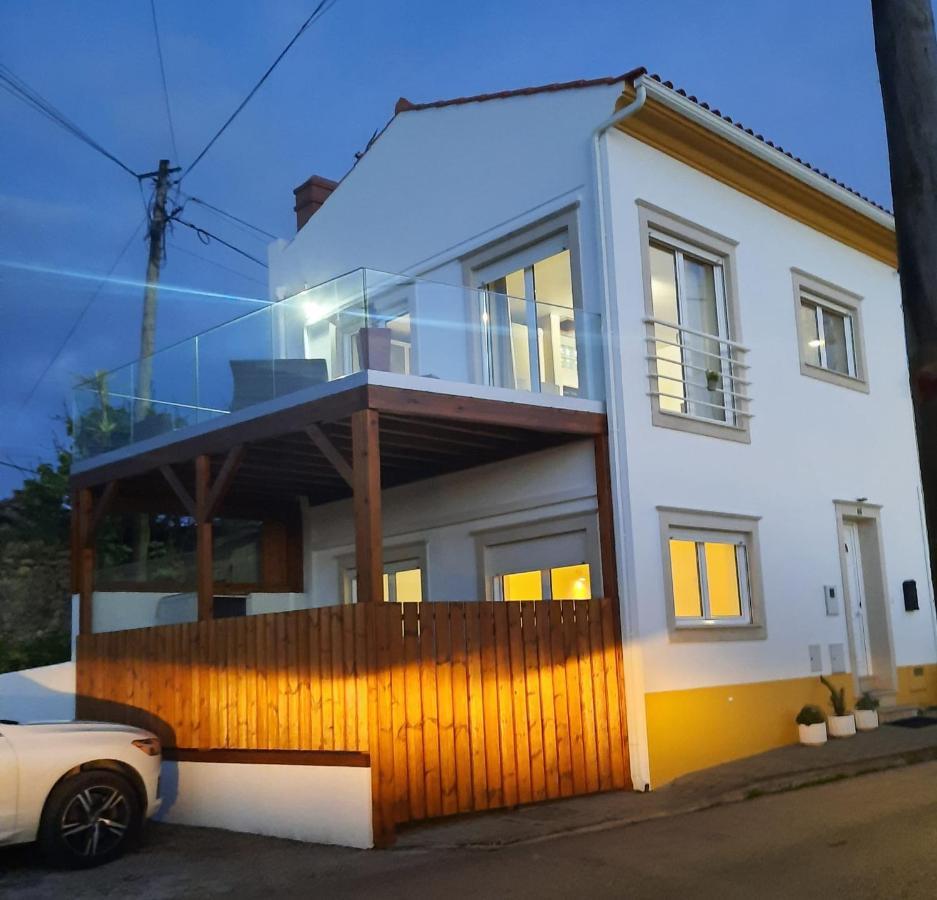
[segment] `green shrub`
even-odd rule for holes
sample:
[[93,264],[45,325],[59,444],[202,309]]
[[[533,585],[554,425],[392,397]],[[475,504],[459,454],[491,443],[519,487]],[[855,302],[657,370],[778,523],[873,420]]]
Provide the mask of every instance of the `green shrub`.
[[820,676],[820,680],[830,693],[830,704],[836,716],[845,716],[848,712],[845,699],[845,688],[841,688],[837,689],[825,676]]
[[826,719],[821,709],[815,705],[804,705],[796,717],[796,723],[799,725],[812,725],[825,723]]
[[857,701],[854,707],[859,710],[877,710],[879,706],[879,700],[866,691]]

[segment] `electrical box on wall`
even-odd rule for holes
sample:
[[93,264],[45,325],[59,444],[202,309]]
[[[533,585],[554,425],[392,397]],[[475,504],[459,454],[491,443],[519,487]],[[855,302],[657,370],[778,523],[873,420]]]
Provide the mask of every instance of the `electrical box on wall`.
[[915,611],[919,609],[919,605],[916,582],[915,580],[905,580],[902,584],[905,611]]
[[822,655],[821,646],[818,644],[808,645],[808,650],[810,662],[810,671],[813,673],[822,673],[823,669],[822,660]]
[[846,664],[845,646],[841,643],[829,644],[829,650],[832,673],[844,673],[847,671]]
[[831,584],[824,586],[824,594],[827,616],[835,616],[839,614],[837,588]]

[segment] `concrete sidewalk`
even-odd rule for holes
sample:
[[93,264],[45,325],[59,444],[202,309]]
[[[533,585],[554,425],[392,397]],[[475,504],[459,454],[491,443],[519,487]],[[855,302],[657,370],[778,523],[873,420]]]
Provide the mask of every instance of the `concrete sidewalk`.
[[792,745],[687,775],[660,789],[649,793],[615,792],[542,803],[514,809],[453,818],[401,829],[395,848],[403,850],[425,850],[453,848],[491,848],[542,841],[558,835],[602,830],[652,819],[688,813],[749,798],[866,773],[937,759],[937,725],[914,730],[885,724],[877,730],[846,739],[830,740],[822,748]]

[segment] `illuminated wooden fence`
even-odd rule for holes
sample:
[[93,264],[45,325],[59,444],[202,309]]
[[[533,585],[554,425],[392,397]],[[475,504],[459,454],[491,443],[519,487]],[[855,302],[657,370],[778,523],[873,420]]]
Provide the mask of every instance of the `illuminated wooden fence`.
[[630,786],[619,627],[611,600],[532,603],[358,604],[78,636],[78,715],[142,726],[158,733],[167,749],[204,750],[356,752],[370,756],[376,844],[390,842],[396,824]]

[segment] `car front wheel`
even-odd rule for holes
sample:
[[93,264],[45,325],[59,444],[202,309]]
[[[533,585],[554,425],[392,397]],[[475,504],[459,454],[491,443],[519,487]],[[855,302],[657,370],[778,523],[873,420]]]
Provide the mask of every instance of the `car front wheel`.
[[103,770],[81,772],[61,782],[51,792],[45,806],[39,832],[39,842],[42,853],[54,865],[72,868],[85,868],[106,863],[120,856],[139,836],[142,818],[140,803],[135,791],[127,779],[118,773]]

